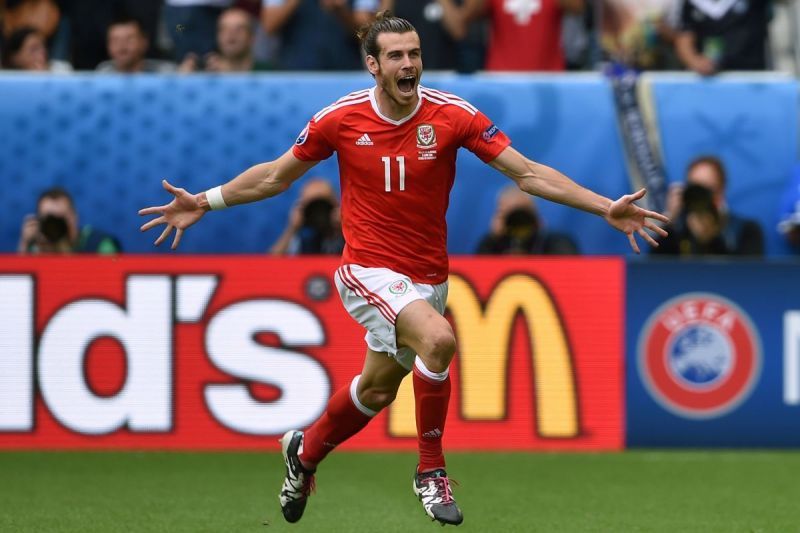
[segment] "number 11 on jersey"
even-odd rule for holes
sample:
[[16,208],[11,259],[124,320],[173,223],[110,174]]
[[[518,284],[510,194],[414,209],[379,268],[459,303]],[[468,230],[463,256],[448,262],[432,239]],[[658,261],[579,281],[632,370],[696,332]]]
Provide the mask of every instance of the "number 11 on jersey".
[[[384,156],[380,159],[384,162],[385,192],[391,192],[391,156]],[[405,191],[405,169],[404,156],[396,156],[395,159],[399,168],[399,191]]]

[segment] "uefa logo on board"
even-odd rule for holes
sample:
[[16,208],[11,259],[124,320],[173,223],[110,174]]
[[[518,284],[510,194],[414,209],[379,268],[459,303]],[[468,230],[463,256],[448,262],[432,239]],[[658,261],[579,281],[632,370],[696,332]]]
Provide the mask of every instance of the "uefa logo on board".
[[717,295],[706,293],[688,293],[670,300],[657,309],[648,320],[639,338],[637,360],[640,377],[651,396],[663,407],[673,413],[687,418],[704,419],[718,417],[733,410],[747,398],[758,380],[761,368],[761,342],[756,330],[747,314],[734,303]]

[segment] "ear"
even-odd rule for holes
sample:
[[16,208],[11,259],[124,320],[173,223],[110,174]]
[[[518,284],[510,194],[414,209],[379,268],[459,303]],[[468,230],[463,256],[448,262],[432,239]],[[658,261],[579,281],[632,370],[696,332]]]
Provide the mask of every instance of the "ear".
[[380,68],[378,62],[377,58],[371,55],[366,55],[366,64],[367,68],[371,75],[375,76],[378,72]]

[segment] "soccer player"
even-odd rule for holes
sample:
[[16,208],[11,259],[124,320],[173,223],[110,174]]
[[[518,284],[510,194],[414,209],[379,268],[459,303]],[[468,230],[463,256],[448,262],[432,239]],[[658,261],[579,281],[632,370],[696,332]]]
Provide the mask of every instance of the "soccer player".
[[176,229],[172,249],[177,247],[184,231],[208,211],[265,199],[279,194],[320,161],[337,152],[342,190],[342,224],[346,243],[341,264],[334,277],[343,304],[352,317],[366,329],[367,350],[362,371],[350,384],[334,393],[324,414],[305,431],[289,430],[281,441],[287,472],[279,498],[285,520],[296,523],[303,515],[318,464],[337,446],[364,428],[379,411],[391,404],[404,377],[412,371],[420,458],[412,487],[429,517],[443,524],[461,524],[463,516],[453,497],[441,445],[450,393],[448,369],[456,348],[454,334],[443,314],[447,296],[448,265],[445,215],[454,175],[457,149],[463,146],[514,181],[525,192],[596,214],[627,235],[632,248],[639,253],[635,233],[654,246],[656,241],[645,230],[666,234],[653,220],[667,222],[666,216],[639,208],[633,203],[645,194],[644,189],[614,201],[587,190],[554,169],[529,160],[512,148],[505,134],[475,107],[454,95],[421,86],[422,54],[418,35],[409,22],[383,12],[359,34],[366,57],[366,65],[377,85],[348,95],[318,112],[301,132],[292,148],[276,160],[255,165],[225,184],[194,195],[165,181],[162,186],[174,196],[169,204],[141,209],[140,215],[159,215],[142,226],[143,231],[162,224],[167,225],[154,244],[159,245]]

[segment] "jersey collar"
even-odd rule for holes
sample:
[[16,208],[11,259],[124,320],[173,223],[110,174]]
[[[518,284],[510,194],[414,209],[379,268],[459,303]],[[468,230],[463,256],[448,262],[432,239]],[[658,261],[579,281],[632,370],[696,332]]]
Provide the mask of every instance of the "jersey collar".
[[405,123],[416,115],[422,104],[421,84],[417,86],[418,100],[417,105],[411,113],[399,120],[395,120],[385,116],[380,111],[375,95],[376,86],[374,86],[370,89],[369,94],[370,102],[375,113],[383,120],[393,125],[399,125]]

